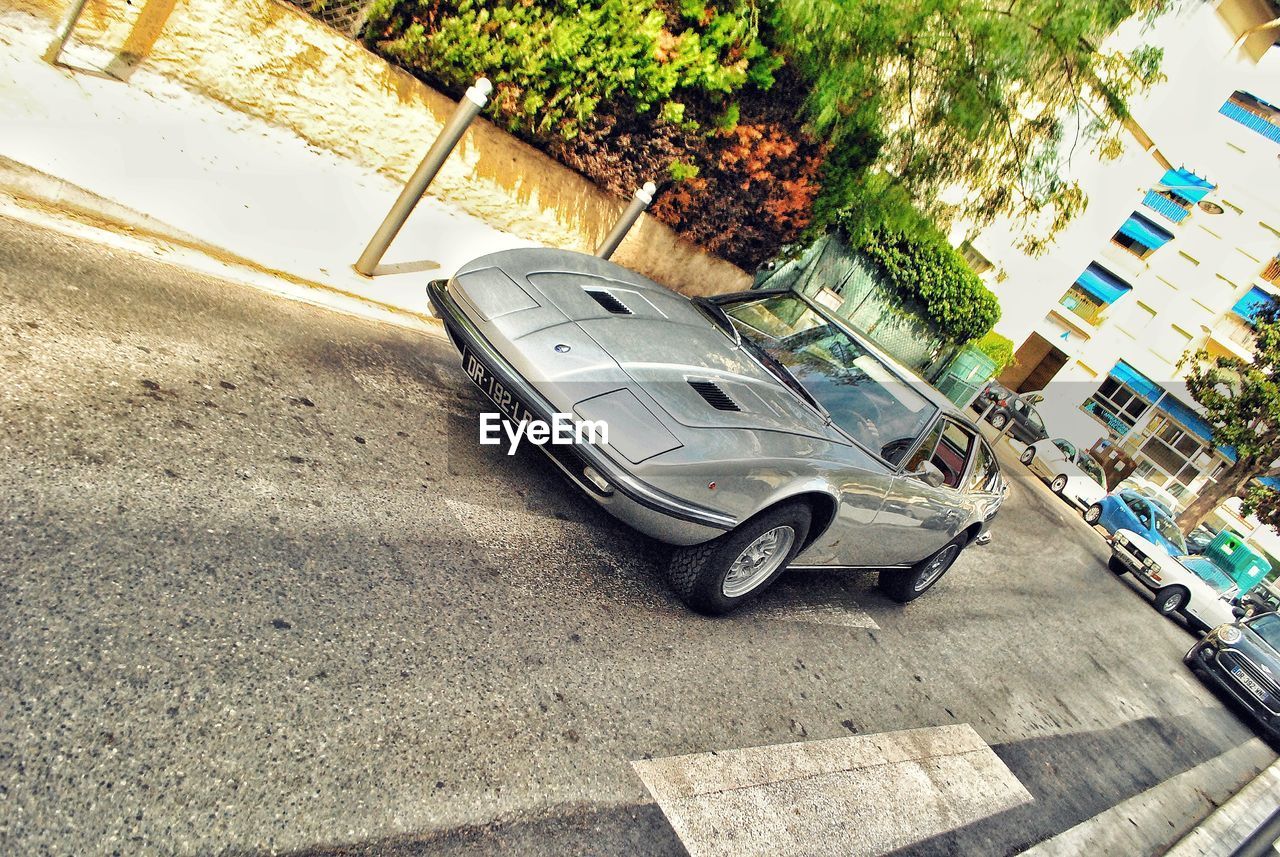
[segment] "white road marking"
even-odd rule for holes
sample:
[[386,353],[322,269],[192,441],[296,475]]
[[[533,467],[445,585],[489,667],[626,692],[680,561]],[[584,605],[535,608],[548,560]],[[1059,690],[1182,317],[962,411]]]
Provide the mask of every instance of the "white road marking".
[[[1023,852],[1021,857],[1053,857],[1080,854],[1139,854],[1164,853],[1182,830],[1173,824],[1173,819],[1185,826],[1213,811],[1217,803],[1237,790],[1243,771],[1251,771],[1266,765],[1274,756],[1260,739],[1252,739],[1130,798]],[[1183,857],[1226,856],[1252,826],[1232,823],[1229,812],[1218,819],[1215,812],[1167,854]],[[1266,791],[1280,785],[1280,763],[1272,766],[1269,782],[1260,776],[1259,795],[1246,797],[1259,823],[1274,807],[1273,791]]]
[[1029,792],[968,724],[671,757],[631,763],[692,857],[719,857],[723,855],[876,855],[898,849],[1032,800]]

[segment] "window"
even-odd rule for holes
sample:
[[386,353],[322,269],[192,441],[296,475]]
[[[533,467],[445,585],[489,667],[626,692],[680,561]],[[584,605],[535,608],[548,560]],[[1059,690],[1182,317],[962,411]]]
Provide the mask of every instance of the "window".
[[1157,533],[1172,544],[1180,554],[1187,554],[1185,542],[1180,531],[1171,519],[1162,515],[1155,515],[1154,522]]
[[1236,90],[1219,110],[1221,114],[1275,142],[1280,143],[1280,109],[1246,92]]
[[1261,314],[1276,307],[1277,301],[1275,297],[1255,286],[1232,307],[1232,312],[1252,325]]
[[1150,404],[1126,385],[1110,375],[1089,400],[1083,405],[1086,411],[1097,416],[1109,425],[1113,426],[1119,422],[1118,432],[1123,433],[1134,426],[1139,418],[1146,412]]
[[1100,324],[1102,314],[1108,304],[1098,300],[1078,286],[1073,285],[1062,297],[1058,303],[1090,324]]
[[973,492],[983,492],[992,493],[996,492],[998,469],[995,458],[988,445],[984,442],[979,442],[975,456],[973,467],[966,490]]
[[1054,445],[1060,450],[1064,457],[1070,460],[1074,460],[1078,454],[1074,446],[1067,441],[1062,439],[1053,440]]
[[947,419],[943,424],[942,435],[931,460],[943,472],[946,487],[959,488],[966,464],[972,451],[974,439],[972,435]]
[[1142,259],[1146,258],[1173,238],[1173,234],[1138,212],[1134,212],[1111,238],[1112,242],[1120,246]]
[[1201,469],[1195,463],[1196,459],[1206,452],[1206,447],[1200,438],[1190,433],[1171,420],[1163,419],[1156,431],[1143,442],[1139,451],[1184,488],[1201,475]]
[[1099,322],[1102,310],[1130,291],[1132,287],[1122,279],[1096,263],[1091,263],[1060,299],[1059,304],[1093,325]]
[[966,240],[960,245],[959,250],[961,255],[975,273],[982,274],[990,270],[994,267],[993,263],[973,246],[970,242]]

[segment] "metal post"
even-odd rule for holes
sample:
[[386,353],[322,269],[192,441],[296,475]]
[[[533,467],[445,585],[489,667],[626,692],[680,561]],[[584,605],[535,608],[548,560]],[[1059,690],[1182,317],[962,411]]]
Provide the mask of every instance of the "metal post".
[[488,79],[481,77],[471,86],[411,177],[354,266],[355,270],[362,275],[371,277],[388,248],[470,124],[486,104],[493,87]]
[[54,65],[59,64],[59,59],[87,3],[87,0],[76,0],[66,21],[42,58],[47,62]]
[[630,203],[612,229],[596,251],[595,256],[604,259],[609,259],[621,243],[632,226],[652,201],[656,190],[656,185],[652,182],[646,182],[642,188],[636,190]]

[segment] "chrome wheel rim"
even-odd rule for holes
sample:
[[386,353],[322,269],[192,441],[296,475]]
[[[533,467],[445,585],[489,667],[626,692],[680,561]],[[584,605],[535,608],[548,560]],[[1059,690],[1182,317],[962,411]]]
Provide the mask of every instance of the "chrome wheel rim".
[[748,545],[732,563],[722,583],[722,591],[725,597],[739,597],[752,591],[769,578],[785,561],[795,541],[795,531],[791,526],[781,525],[764,532]]
[[1024,465],[1030,465],[1034,459],[1034,451],[1030,450],[1022,454],[1021,460]]
[[1057,493],[1062,493],[1065,488],[1067,481],[1065,477],[1058,477],[1052,482],[1051,489]]
[[914,586],[915,592],[920,592],[932,585],[949,567],[959,551],[958,545],[949,545],[937,554],[930,562]]
[[1096,524],[1100,518],[1101,514],[1101,510],[1091,507],[1085,512],[1084,516],[1087,523]]
[[1161,602],[1160,608],[1160,612],[1164,614],[1170,614],[1176,611],[1180,604],[1181,598],[1177,595],[1170,595]]

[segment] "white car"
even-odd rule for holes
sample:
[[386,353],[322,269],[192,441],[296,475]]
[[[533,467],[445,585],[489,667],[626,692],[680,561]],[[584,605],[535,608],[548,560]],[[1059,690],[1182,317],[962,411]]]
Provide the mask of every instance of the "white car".
[[1106,478],[1100,464],[1086,452],[1079,450],[1073,443],[1061,438],[1040,440],[1027,446],[1019,459],[1036,474],[1050,483],[1051,489],[1083,510],[1100,501],[1108,494],[1105,486]]
[[1237,620],[1232,609],[1238,602],[1239,588],[1229,575],[1210,560],[1201,556],[1172,557],[1161,547],[1133,531],[1122,529],[1114,535],[1109,568],[1116,574],[1132,573],[1151,595],[1156,609],[1164,615],[1182,613],[1192,630],[1203,631]]

